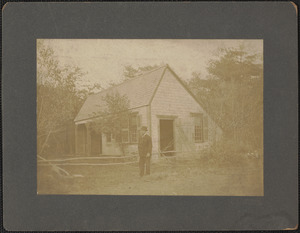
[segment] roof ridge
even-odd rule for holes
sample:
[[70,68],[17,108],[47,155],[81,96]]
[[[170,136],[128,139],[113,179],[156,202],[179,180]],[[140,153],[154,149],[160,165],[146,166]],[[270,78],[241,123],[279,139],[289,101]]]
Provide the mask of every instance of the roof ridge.
[[[85,119],[89,119],[89,113],[97,111],[100,109],[99,105],[101,101],[103,101],[102,97],[110,93],[119,92],[121,95],[126,94],[132,103],[130,103],[130,109],[148,105],[148,102],[160,81],[163,75],[168,67],[168,65],[164,65],[148,71],[134,78],[132,78],[115,86],[105,89],[97,93],[89,95],[82,106],[74,120],[75,121],[79,121]],[[131,89],[135,84],[139,91],[132,91]]]
[[167,67],[169,65],[165,64],[167,65],[163,65],[148,71],[144,71],[146,72],[140,74],[133,78],[131,79],[135,79],[141,77],[139,76],[143,76],[158,70],[164,67]]
[[90,94],[89,97],[92,96],[97,95],[101,93],[103,93],[112,89],[120,86],[124,84],[142,77],[151,73],[160,69],[164,67],[168,67],[168,65],[164,65],[159,67],[146,72],[138,75],[137,76],[124,81],[116,85],[110,87],[106,89],[105,89],[93,94]]

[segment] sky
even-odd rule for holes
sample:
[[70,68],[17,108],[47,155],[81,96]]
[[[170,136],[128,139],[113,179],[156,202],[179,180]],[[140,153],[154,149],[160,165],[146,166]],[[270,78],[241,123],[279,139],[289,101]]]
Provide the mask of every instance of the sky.
[[179,77],[186,80],[191,78],[193,72],[200,72],[204,78],[207,74],[206,68],[210,59],[216,58],[216,52],[218,48],[239,47],[242,43],[250,53],[263,53],[263,40],[213,40],[191,39],[163,39],[159,40],[155,39],[44,39],[44,43],[52,47],[56,57],[61,65],[74,65],[80,67],[86,74],[84,78],[84,83],[100,83],[104,88],[108,87],[110,82],[119,82],[122,78],[125,66],[131,65],[135,68],[140,66],[168,64],[175,72]]

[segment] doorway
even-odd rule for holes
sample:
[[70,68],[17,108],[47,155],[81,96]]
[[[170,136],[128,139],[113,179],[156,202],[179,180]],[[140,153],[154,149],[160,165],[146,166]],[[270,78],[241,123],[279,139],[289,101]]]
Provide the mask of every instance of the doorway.
[[[160,119],[160,149],[161,153],[165,156],[170,156],[174,155],[174,153],[169,151],[174,151],[174,141],[173,124],[173,120]],[[165,152],[167,153],[164,153]]]
[[96,133],[93,131],[92,130],[91,137],[91,155],[95,155],[94,156],[102,154],[102,134],[100,133]]
[[78,130],[77,145],[77,153],[82,155],[85,154],[86,154],[86,150],[87,136],[87,130],[85,124],[79,124],[77,130]]

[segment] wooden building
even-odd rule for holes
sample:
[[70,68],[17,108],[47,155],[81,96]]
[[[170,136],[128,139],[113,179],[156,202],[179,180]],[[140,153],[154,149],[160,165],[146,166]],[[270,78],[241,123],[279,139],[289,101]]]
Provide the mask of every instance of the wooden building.
[[100,111],[103,104],[103,97],[110,93],[117,93],[128,96],[131,112],[127,126],[125,126],[122,132],[122,142],[126,148],[126,152],[130,154],[137,154],[137,148],[139,126],[146,125],[153,142],[153,158],[157,158],[161,155],[172,155],[184,152],[193,152],[198,151],[210,145],[214,140],[218,140],[222,136],[222,131],[218,125],[214,122],[191,92],[184,84],[170,67],[166,65],[139,76],[123,83],[88,97],[75,119],[75,134],[76,154],[89,156],[106,155],[120,155],[121,151],[113,136],[99,132],[96,133],[88,127],[95,118],[94,113]]

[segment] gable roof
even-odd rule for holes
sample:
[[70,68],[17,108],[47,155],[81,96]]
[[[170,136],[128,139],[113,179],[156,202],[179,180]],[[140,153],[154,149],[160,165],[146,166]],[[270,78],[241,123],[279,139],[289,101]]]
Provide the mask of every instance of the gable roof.
[[202,108],[215,124],[222,130],[223,130],[221,126],[220,126],[218,122],[215,118],[207,108],[205,108],[205,104],[199,99],[194,95],[194,94],[186,85],[178,76],[169,66],[166,67],[168,67],[170,71],[173,75],[184,88],[193,98]]
[[129,108],[132,109],[144,106],[149,105],[162,78],[166,69],[169,66],[163,66],[158,68],[134,78],[131,79],[120,84],[107,89],[95,94],[93,94],[88,97],[74,120],[74,122],[88,119],[94,117],[93,113],[100,112],[105,103],[102,98],[108,94],[119,93],[121,96],[125,94],[128,98],[130,106]]
[[75,122],[78,121],[90,119],[96,117],[93,113],[101,111],[101,106],[105,106],[103,99],[107,94],[117,93],[118,92],[121,96],[124,95],[128,96],[130,106],[129,109],[132,109],[144,106],[150,105],[155,95],[159,85],[167,69],[172,73],[175,78],[193,98],[203,109],[215,123],[220,129],[222,129],[215,119],[205,107],[205,106],[192,92],[178,76],[167,64],[163,66],[158,68],[131,79],[120,84],[107,89],[95,94],[90,95],[86,100],[79,112],[74,120]]

